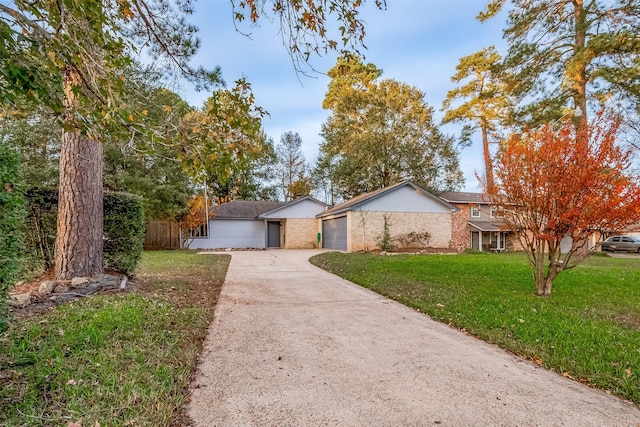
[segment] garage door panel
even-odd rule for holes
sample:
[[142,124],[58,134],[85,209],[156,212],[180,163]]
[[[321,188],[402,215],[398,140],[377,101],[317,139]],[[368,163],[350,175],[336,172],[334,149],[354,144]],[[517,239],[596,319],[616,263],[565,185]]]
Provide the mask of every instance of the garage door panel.
[[327,220],[324,220],[322,224],[323,248],[342,250],[347,250],[347,220],[346,216]]

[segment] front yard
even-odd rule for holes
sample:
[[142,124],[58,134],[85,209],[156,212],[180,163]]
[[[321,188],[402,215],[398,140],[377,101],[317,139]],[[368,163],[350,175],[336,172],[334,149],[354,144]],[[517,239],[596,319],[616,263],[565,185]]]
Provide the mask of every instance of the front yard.
[[[15,426],[110,426],[181,426],[189,423],[182,412],[188,388],[231,257],[214,255],[200,256],[188,251],[146,252],[132,288],[126,292],[92,296],[59,307],[47,313],[16,320],[0,340],[0,425]],[[312,258],[312,262],[339,275],[425,313],[435,319],[484,339],[566,376],[640,403],[640,257],[626,258],[592,257],[586,264],[560,274],[550,298],[537,298],[523,254],[389,255],[326,253]]]
[[579,267],[564,272],[557,278],[551,297],[537,297],[524,254],[406,255],[386,256],[358,253],[346,254],[332,252],[311,258],[313,263],[340,276],[427,314],[432,318],[488,341],[566,376],[640,403],[640,257],[626,259],[595,256]]
[[0,426],[155,426],[184,425],[181,410],[187,394],[187,388],[194,370],[230,260],[229,256],[199,256],[194,251],[145,252],[131,290],[126,292],[94,296],[61,306],[50,312],[14,321],[8,332],[0,337]]

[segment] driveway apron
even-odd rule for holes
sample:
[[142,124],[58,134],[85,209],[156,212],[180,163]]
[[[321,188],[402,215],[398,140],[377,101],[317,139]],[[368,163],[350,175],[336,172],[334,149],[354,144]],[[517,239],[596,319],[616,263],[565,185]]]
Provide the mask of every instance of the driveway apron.
[[630,403],[585,386],[522,360],[495,347],[432,320],[427,316],[312,266],[307,259],[321,251],[269,250],[232,252],[232,260],[200,362],[187,409],[196,426],[603,426],[640,426],[640,410]]

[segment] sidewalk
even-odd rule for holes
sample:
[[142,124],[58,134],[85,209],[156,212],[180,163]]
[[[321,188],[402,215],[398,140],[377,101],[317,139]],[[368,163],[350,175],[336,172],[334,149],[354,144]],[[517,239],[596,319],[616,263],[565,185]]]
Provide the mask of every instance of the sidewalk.
[[312,266],[306,260],[319,251],[270,250],[262,251],[232,252],[232,261],[203,352],[188,411],[197,426],[430,426],[640,426],[640,410],[631,404],[528,363],[490,345],[431,320],[426,316]]

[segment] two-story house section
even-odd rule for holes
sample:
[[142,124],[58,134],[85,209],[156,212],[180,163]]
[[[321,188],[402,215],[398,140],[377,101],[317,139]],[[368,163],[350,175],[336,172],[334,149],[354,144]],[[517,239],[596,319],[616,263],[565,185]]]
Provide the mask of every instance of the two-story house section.
[[512,248],[513,235],[504,229],[498,210],[489,204],[486,198],[482,193],[460,192],[446,192],[441,195],[442,199],[460,209],[460,210],[452,215],[452,247],[457,250],[463,250],[467,248],[483,251],[502,251],[508,248]]

